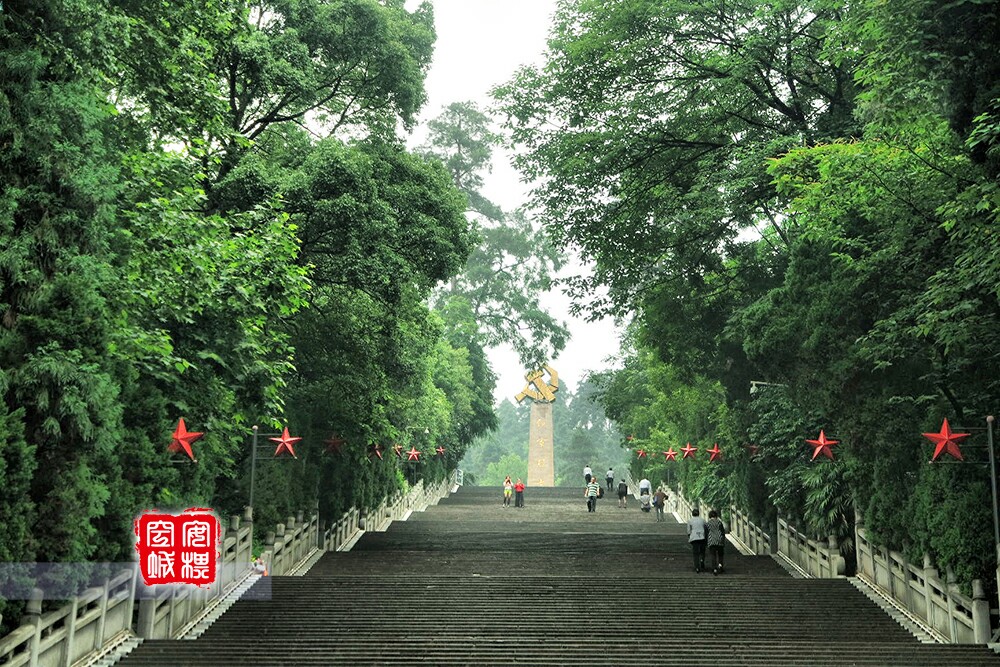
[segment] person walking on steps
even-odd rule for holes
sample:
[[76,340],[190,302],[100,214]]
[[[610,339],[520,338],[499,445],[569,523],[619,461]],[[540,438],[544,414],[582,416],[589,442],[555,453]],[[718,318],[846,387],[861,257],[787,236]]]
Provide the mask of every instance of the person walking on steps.
[[584,467],[584,474],[585,484],[589,484],[593,476],[591,467],[588,465]]
[[510,505],[510,502],[513,491],[513,484],[509,475],[505,479],[503,485],[503,507],[507,509]]
[[625,480],[621,480],[618,485],[619,508],[625,509],[627,507],[628,485]]
[[664,509],[666,500],[668,496],[662,489],[658,489],[653,498],[653,505],[656,511],[656,521],[659,522],[664,521]]
[[600,485],[595,478],[591,477],[591,479],[587,485],[585,495],[588,505],[588,512],[596,512],[596,506],[599,492],[601,488]]
[[707,529],[707,545],[713,569],[713,574],[716,575],[723,571],[724,550],[726,530],[724,525],[719,517],[718,512],[710,509],[709,518],[706,523]]
[[609,468],[606,474],[607,492],[611,493],[613,489],[614,476],[613,469]]
[[703,571],[705,558],[707,525],[704,519],[699,516],[699,510],[696,508],[692,510],[692,517],[687,524],[687,530],[689,541],[692,547],[694,562],[695,572],[699,573]]
[[514,485],[515,497],[515,507],[520,508],[524,508],[524,496],[523,496],[525,485],[519,477]]

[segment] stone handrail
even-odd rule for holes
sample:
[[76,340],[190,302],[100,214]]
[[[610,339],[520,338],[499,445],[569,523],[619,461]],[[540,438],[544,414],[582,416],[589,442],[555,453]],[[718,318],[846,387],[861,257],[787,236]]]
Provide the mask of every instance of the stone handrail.
[[841,555],[836,536],[831,535],[826,544],[809,538],[799,532],[784,519],[779,518],[777,522],[777,537],[778,543],[777,552],[785,556],[811,576],[817,578],[834,578],[844,575],[846,570],[846,562]]
[[951,643],[988,643],[991,638],[989,606],[981,580],[973,580],[973,598],[960,594],[953,571],[947,571],[947,582],[942,582],[928,554],[924,555],[922,566],[909,563],[904,554],[873,545],[859,524],[855,530],[858,576],[893,600]]
[[755,524],[741,511],[735,507],[731,507],[729,529],[730,535],[745,546],[747,550],[756,555],[767,555],[777,548],[777,542],[772,543],[771,536]]
[[[140,581],[136,594],[139,600],[138,613],[135,625],[135,634],[141,638],[160,639],[177,637],[209,607],[239,585],[251,574],[250,563],[253,551],[253,539],[252,512],[248,507],[244,517],[231,516],[229,528],[222,537],[221,560],[216,581],[209,588],[199,588],[172,586],[160,586],[146,587]],[[276,534],[270,531],[265,542],[269,544],[263,555],[269,567],[273,569],[273,546]],[[285,541],[284,526],[279,524],[282,539],[277,542],[283,546]]]
[[42,592],[36,589],[36,596],[28,602],[26,618],[22,625],[0,640],[0,664],[11,667],[56,665],[68,667],[89,654],[99,650],[108,642],[115,641],[131,628],[134,604],[135,568],[128,568],[120,571],[102,586],[87,589],[68,604],[56,610],[41,614]]

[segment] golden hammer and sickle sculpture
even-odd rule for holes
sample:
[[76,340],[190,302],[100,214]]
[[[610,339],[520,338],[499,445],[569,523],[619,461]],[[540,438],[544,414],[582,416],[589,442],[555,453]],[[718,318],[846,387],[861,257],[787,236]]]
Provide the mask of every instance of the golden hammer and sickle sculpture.
[[[558,391],[558,372],[549,365],[545,365],[542,370],[537,370],[527,373],[525,377],[528,383],[524,389],[514,397],[520,403],[526,398],[530,398],[536,402],[545,402],[550,403],[555,400],[555,392]],[[546,370],[549,375],[549,381],[544,380]]]

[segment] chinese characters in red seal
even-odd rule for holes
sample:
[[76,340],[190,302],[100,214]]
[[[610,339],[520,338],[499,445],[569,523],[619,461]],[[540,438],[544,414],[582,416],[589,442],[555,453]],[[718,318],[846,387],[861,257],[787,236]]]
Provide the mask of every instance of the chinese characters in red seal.
[[153,511],[145,512],[135,520],[134,527],[137,538],[136,549],[139,555],[140,572],[146,586],[165,584],[191,584],[204,587],[210,586],[216,580],[220,537],[220,523],[210,510],[202,508],[192,508],[176,515]]

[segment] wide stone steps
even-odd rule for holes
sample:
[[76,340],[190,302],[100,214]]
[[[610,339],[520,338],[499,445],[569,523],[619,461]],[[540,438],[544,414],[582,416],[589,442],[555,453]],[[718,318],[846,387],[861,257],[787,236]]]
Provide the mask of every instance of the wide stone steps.
[[[129,665],[210,667],[244,662],[247,666],[384,664],[389,665],[531,665],[546,666],[592,664],[605,660],[609,664],[632,664],[635,659],[647,664],[670,667],[742,665],[797,667],[938,667],[949,665],[967,667],[996,666],[996,658],[983,647],[940,645],[917,645],[911,648],[887,647],[877,642],[841,644],[790,641],[776,645],[772,642],[724,641],[700,642],[689,639],[677,642],[663,642],[650,631],[645,638],[629,641],[612,637],[591,636],[573,640],[554,639],[544,643],[513,638],[486,640],[470,637],[453,641],[410,639],[404,635],[382,643],[363,637],[353,641],[341,638],[304,637],[269,643],[265,640],[229,646],[198,647],[188,641],[181,651],[169,640],[147,641],[129,657]],[[602,658],[599,651],[603,645],[615,656],[629,656],[623,660]]]
[[497,489],[465,489],[382,533],[366,533],[350,552],[326,553],[304,577],[263,577],[196,641],[147,640],[124,661],[127,666],[330,665],[583,665],[595,663],[681,667],[736,665],[756,667],[881,667],[1000,666],[1000,658],[984,647],[920,643],[846,580],[794,580],[768,556],[742,556],[729,546],[724,575],[695,574],[684,526],[671,519],[659,524],[635,505],[619,511],[616,499],[604,499],[595,513],[586,513],[581,489],[529,489],[526,508],[501,508]]

